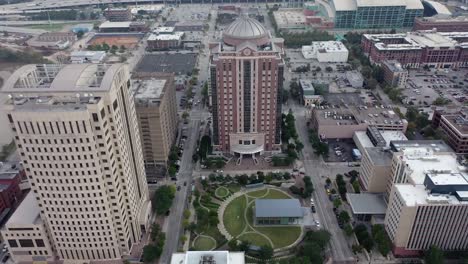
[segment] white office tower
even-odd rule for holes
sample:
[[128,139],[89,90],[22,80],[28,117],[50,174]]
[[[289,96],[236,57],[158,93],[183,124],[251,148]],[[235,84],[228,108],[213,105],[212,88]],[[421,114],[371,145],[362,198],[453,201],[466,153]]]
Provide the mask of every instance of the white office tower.
[[[151,206],[148,195],[139,133],[133,97],[130,91],[129,71],[125,65],[72,64],[68,65],[26,65],[17,70],[7,81],[2,92],[8,94],[9,99],[6,103],[8,118],[14,132],[17,146],[39,209],[39,215],[30,212],[23,215],[34,219],[23,219],[18,223],[11,222],[22,217],[12,217],[2,232],[15,262],[42,261],[56,258],[67,263],[86,263],[103,260],[114,260],[130,253],[132,246],[140,240],[142,235],[148,228]],[[35,229],[33,224],[40,224],[41,239],[49,239],[44,245],[51,245],[53,257],[48,250],[41,250],[35,237],[28,237],[28,230],[21,230],[21,222],[27,227]]]

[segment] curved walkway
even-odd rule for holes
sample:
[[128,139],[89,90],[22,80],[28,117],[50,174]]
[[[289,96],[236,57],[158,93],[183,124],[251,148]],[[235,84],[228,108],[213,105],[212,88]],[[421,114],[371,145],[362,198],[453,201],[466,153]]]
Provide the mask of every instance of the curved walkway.
[[[292,198],[291,196],[282,190],[269,186],[264,186],[255,190],[243,189],[241,191],[237,192],[230,196],[224,201],[218,209],[218,220],[219,218],[218,228],[221,234],[229,241],[235,238],[225,228],[223,220],[224,212],[228,204],[238,197],[245,195],[247,199],[246,200],[246,209],[255,201],[255,199],[266,197],[269,193],[271,189],[282,192]],[[258,231],[253,227],[250,224],[247,217],[247,210],[244,210],[244,220],[246,223],[246,225],[241,233],[237,237],[247,234],[253,233],[261,236],[267,239],[272,247],[274,248],[274,245],[271,239],[266,235]],[[282,248],[275,249],[274,251],[277,252],[286,250],[296,246],[302,239],[305,233],[304,228],[300,225],[301,232],[297,240],[292,244]],[[261,196],[257,197],[248,195],[248,193],[256,191],[262,190],[267,188],[267,192]],[[249,202],[249,198],[254,199]]]
[[214,246],[210,249],[205,251],[211,251],[215,249],[216,249],[217,243],[215,239],[213,237],[201,234],[197,234],[197,235],[194,239],[192,243],[192,246],[195,247],[195,244],[198,238],[201,237],[207,238],[213,241],[214,242]]
[[[274,248],[274,244],[270,238],[264,234],[260,232],[250,225],[248,217],[247,218],[248,208],[249,208],[251,204],[255,202],[255,199],[249,202],[248,203],[248,199],[246,199],[246,208],[244,211],[244,220],[246,224],[245,228],[244,229],[239,235],[238,237],[243,236],[241,235],[252,233],[262,236],[267,239],[270,244],[271,247]],[[268,195],[270,189],[267,189],[266,193],[263,195],[259,197],[257,197],[249,196],[248,193],[244,195],[248,198],[260,198],[264,197]],[[249,228],[253,231],[247,231],[247,230]]]

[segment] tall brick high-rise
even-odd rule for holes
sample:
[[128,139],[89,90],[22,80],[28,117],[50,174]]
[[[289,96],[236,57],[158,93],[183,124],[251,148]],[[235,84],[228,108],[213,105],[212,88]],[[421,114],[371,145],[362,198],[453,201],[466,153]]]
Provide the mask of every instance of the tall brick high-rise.
[[279,151],[281,140],[280,134],[281,124],[281,109],[284,63],[282,57],[284,53],[283,44],[283,39],[273,38],[270,33],[257,21],[246,16],[241,16],[224,30],[222,41],[210,44],[210,84],[213,119],[213,142],[215,151],[240,155],[260,155],[266,152]]

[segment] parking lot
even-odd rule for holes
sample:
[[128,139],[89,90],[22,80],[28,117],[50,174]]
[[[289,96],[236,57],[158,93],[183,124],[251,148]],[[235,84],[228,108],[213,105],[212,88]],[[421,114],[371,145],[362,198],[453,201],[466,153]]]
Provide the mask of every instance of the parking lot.
[[407,88],[402,91],[404,98],[404,103],[411,105],[420,106],[422,107],[431,105],[438,97],[447,100],[444,102],[456,105],[463,105],[467,99],[468,85],[468,70],[466,69],[453,70],[447,69],[443,70],[432,70],[429,72],[422,70],[413,70],[409,72],[409,78],[407,84]]
[[136,68],[135,72],[172,72],[178,74],[187,74],[192,72],[196,63],[197,59],[197,53],[163,52],[153,53],[147,54],[141,59]]
[[353,162],[354,160],[352,154],[352,150],[356,148],[358,148],[357,147],[352,139],[329,139],[328,142],[329,150],[329,154],[327,158],[325,158],[326,163],[327,162]]

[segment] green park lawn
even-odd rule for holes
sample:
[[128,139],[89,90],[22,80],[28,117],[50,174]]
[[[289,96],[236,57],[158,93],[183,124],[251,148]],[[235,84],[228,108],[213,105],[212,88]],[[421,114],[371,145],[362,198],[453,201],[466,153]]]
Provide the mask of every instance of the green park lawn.
[[259,246],[270,245],[269,241],[264,237],[261,235],[254,233],[245,233],[238,237],[239,240],[243,241],[247,241],[254,245]]
[[215,241],[212,240],[212,239],[205,237],[201,237],[201,236],[197,238],[196,239],[194,243],[194,249],[197,251],[205,251],[213,249],[216,245]]
[[229,203],[226,208],[224,212],[223,219],[224,224],[228,232],[234,237],[238,236],[243,230],[245,228],[244,213],[246,206],[246,198],[244,195],[236,198]]
[[301,228],[297,226],[286,226],[282,227],[255,227],[256,230],[269,237],[272,241],[274,245],[274,248],[281,248],[290,245],[296,241],[299,237],[301,233]]
[[269,189],[269,192],[267,196],[261,198],[264,199],[290,199],[291,197],[285,193],[284,192],[272,189]]
[[267,193],[268,189],[263,189],[261,190],[260,190],[249,192],[246,194],[249,196],[259,198],[257,197],[261,197],[263,196]]
[[231,193],[235,193],[239,191],[240,191],[241,187],[239,184],[231,184],[226,187],[230,190]]
[[[224,224],[227,230],[232,236],[236,237],[240,240],[246,240],[252,243],[252,244],[260,246],[266,243],[270,244],[262,235],[250,232],[257,231],[270,238],[274,248],[281,248],[293,244],[300,236],[301,232],[301,228],[297,226],[285,226],[263,227],[255,227],[253,223],[254,213],[254,198],[248,198],[249,206],[246,208],[246,196],[245,195],[235,198],[231,203],[227,205],[223,218]],[[268,193],[266,196],[267,189],[250,192],[246,195],[251,196],[260,197],[262,199],[286,199],[291,198],[288,194],[274,189],[269,189]],[[241,234],[247,224],[244,219],[244,215],[245,209],[248,223],[252,228],[247,228],[248,233]]]
[[223,186],[219,187],[215,190],[215,195],[220,198],[224,198],[229,195],[229,190],[225,187],[221,187]]

